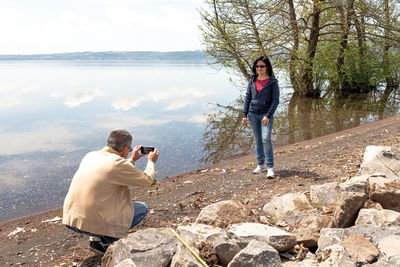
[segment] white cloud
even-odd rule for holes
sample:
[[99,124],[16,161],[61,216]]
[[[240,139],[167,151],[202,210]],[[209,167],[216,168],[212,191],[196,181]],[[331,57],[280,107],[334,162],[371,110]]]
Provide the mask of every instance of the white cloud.
[[0,109],[4,109],[16,106],[22,104],[22,102],[19,98],[15,97],[7,97],[2,96],[0,99]]
[[117,110],[121,110],[125,111],[129,110],[134,107],[138,107],[141,103],[141,102],[146,101],[146,98],[144,97],[128,97],[124,98],[118,99],[112,102],[112,105],[113,109]]
[[184,107],[195,104],[196,103],[192,100],[188,99],[176,99],[167,106],[164,110],[168,111],[177,110]]
[[194,105],[198,100],[194,99],[205,97],[212,95],[219,95],[223,93],[215,89],[193,88],[170,88],[165,90],[153,91],[147,95],[138,97],[124,97],[113,101],[112,104],[113,109],[126,111],[131,109],[131,108],[140,106],[143,102],[147,101],[154,102],[164,102],[171,101],[164,110],[168,111],[172,110],[176,110],[185,107],[189,105]]
[[57,151],[70,152],[80,148],[74,146],[73,141],[81,138],[85,135],[84,131],[74,131],[61,125],[50,125],[50,123],[38,123],[34,130],[23,132],[4,132],[0,133],[0,155],[12,155],[42,151]]
[[104,94],[100,89],[96,88],[95,89],[89,90],[85,92],[80,93],[70,96],[67,97],[65,103],[65,105],[71,108],[74,107],[76,107],[84,103],[86,103],[92,101],[94,97],[99,96],[103,96]]
[[133,115],[126,115],[119,113],[109,114],[104,116],[100,116],[98,122],[94,124],[96,127],[108,129],[123,128],[129,128],[133,127],[140,126],[159,125],[171,121],[168,119],[157,119],[145,118]]
[[208,116],[205,114],[196,114],[198,115],[194,115],[188,119],[189,122],[198,123],[205,123],[207,120]]

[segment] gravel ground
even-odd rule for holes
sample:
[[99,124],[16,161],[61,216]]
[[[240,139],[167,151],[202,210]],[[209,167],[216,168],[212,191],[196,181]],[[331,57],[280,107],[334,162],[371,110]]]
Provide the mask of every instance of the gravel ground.
[[[146,202],[150,209],[150,214],[137,229],[153,227],[175,227],[179,223],[188,223],[193,222],[201,209],[207,205],[221,200],[238,199],[247,206],[250,212],[248,218],[239,218],[231,215],[232,223],[245,219],[249,221],[257,221],[262,212],[262,206],[274,197],[290,192],[308,192],[311,185],[320,184],[335,181],[343,181],[356,175],[361,162],[366,145],[385,145],[392,146],[394,150],[400,153],[400,114],[393,117],[340,132],[276,149],[275,154],[275,180],[267,179],[265,174],[253,175],[252,170],[256,164],[256,157],[252,155],[210,166],[206,169],[198,170],[167,178],[148,188],[136,188],[132,190],[132,198]],[[0,266],[95,266],[101,264],[101,257],[90,251],[88,247],[88,237],[77,234],[67,229],[60,222],[61,208],[21,219],[0,224]]]

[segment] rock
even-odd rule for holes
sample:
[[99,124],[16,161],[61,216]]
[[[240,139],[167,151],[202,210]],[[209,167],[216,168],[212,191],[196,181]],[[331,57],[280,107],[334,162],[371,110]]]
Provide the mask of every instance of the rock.
[[385,257],[381,258],[376,262],[372,264],[368,264],[363,266],[364,267],[389,267],[400,266],[400,256],[394,256],[392,257]]
[[360,236],[373,243],[377,247],[379,248],[379,244],[383,239],[393,235],[396,236],[400,236],[400,227],[394,227],[386,228],[378,227],[371,225],[358,225],[346,229],[340,228],[325,228],[321,229],[320,233],[320,237],[318,241],[318,249],[316,253],[317,256],[320,260],[322,257],[322,251],[326,248],[343,242],[349,237],[352,232]]
[[368,224],[373,225],[379,227],[383,227],[400,226],[400,213],[395,211],[384,209],[380,210],[376,209],[361,209],[356,220],[355,225],[364,225]]
[[[179,244],[176,252],[172,259],[170,266],[171,267],[201,267],[203,266],[198,260],[184,245],[180,244]],[[199,252],[197,248],[192,247],[190,248],[198,254],[199,256]]]
[[306,247],[316,247],[317,245],[320,234],[319,233],[320,229],[330,227],[332,220],[332,216],[322,215],[315,213],[311,213],[306,217],[305,217],[295,229],[292,234],[296,236],[297,242],[298,244],[302,244]]
[[367,199],[366,193],[356,192],[342,192],[335,209],[334,216],[332,223],[332,227],[341,227],[339,228],[349,227],[353,225],[357,217],[358,212],[363,206]]
[[320,237],[318,241],[318,247],[317,254],[320,258],[321,254],[319,253],[326,248],[342,242],[345,241],[350,234],[350,230],[348,229],[336,228],[322,228],[320,232]]
[[373,201],[380,203],[384,209],[388,209],[393,210],[400,212],[400,179],[393,179],[382,177],[370,177],[369,182],[369,198]]
[[[367,184],[368,184],[369,181],[369,177],[378,175],[379,176],[381,175],[379,174],[366,174],[362,175],[358,175],[353,177],[348,181],[355,182],[363,182]],[[386,175],[384,174],[380,174],[384,176]]]
[[279,197],[275,197],[272,201],[264,205],[263,210],[266,213],[270,216],[273,216],[277,221],[282,220],[291,225],[295,225],[300,222],[303,218],[307,216],[307,213],[313,210],[313,208],[310,204],[306,196],[302,193],[290,193]]
[[373,262],[378,258],[379,252],[375,246],[370,242],[361,236],[355,233],[351,233],[349,237],[343,242],[341,244],[346,250],[353,260],[358,266]]
[[326,183],[321,185],[311,186],[310,193],[310,197],[312,202],[318,204],[327,204],[336,202],[339,196],[339,183],[335,182],[331,182],[333,183]]
[[379,250],[383,255],[387,257],[400,256],[400,236],[398,235],[391,235],[379,241],[378,246]]
[[340,191],[351,192],[367,193],[367,184],[366,182],[350,180],[339,184]]
[[247,216],[245,207],[237,201],[229,200],[227,201],[222,201],[209,205],[202,209],[196,220],[197,223],[201,223],[210,225],[214,225],[222,228],[226,226],[232,222],[230,222],[231,218],[225,215],[228,213],[231,214],[238,214],[239,216],[234,217],[240,217],[244,218]]
[[228,265],[228,267],[258,267],[262,266],[275,267],[281,267],[281,261],[278,252],[274,248],[267,244],[256,240],[252,240],[247,246],[247,247],[239,252]]
[[226,265],[230,262],[231,262],[234,256],[239,253],[241,249],[237,243],[233,240],[230,239],[226,236],[221,236],[214,242],[213,247],[215,249],[216,253],[222,264]]
[[343,246],[337,244],[326,248],[322,250],[322,260],[319,266],[320,267],[338,267],[336,266],[345,267],[355,267],[356,265],[351,258],[349,254]]
[[281,263],[281,266],[284,267],[317,267],[319,266],[319,262],[317,260],[309,259],[305,259],[305,260],[293,262],[294,261],[289,261]]
[[128,264],[129,261],[124,261],[131,258],[137,267],[162,266],[168,266],[177,248],[178,241],[167,228],[160,229],[150,228],[148,229],[140,230],[134,233],[130,234],[126,237],[119,240],[109,247],[102,260],[102,266],[115,266],[118,264]]
[[128,258],[115,265],[115,267],[136,267],[136,264],[134,263],[132,259]]
[[227,232],[228,237],[237,241],[240,247],[244,247],[253,240],[257,240],[262,242],[266,242],[279,252],[283,252],[291,250],[296,244],[296,237],[287,232],[277,228],[256,223],[243,223],[237,224],[231,226]]
[[212,243],[213,242],[220,236],[226,233],[225,232],[224,230],[220,228],[208,225],[193,223],[188,225],[182,226],[178,226],[177,231],[185,242],[190,246],[192,246],[195,244],[199,244],[202,242],[208,242]]
[[363,160],[357,175],[370,174],[377,173],[377,172],[386,174],[390,177],[400,176],[400,156],[394,152],[392,150],[390,147],[376,146],[367,146],[364,153]]

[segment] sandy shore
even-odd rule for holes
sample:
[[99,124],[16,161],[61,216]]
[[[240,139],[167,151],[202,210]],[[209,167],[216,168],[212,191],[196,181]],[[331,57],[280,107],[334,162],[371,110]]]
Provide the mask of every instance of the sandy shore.
[[[200,170],[193,171],[165,179],[150,188],[138,188],[132,191],[133,198],[146,202],[151,210],[150,214],[139,228],[175,226],[179,223],[188,223],[193,222],[202,207],[217,201],[235,198],[241,200],[252,212],[248,219],[257,221],[261,211],[261,207],[273,197],[289,192],[303,192],[308,191],[311,185],[335,181],[342,181],[354,176],[357,172],[366,145],[389,145],[399,152],[400,134],[400,114],[393,117],[347,130],[280,148],[275,151],[275,162],[276,178],[272,180],[267,180],[264,174],[254,175],[251,172],[256,161],[254,154],[222,163]],[[70,266],[74,265],[87,266],[95,266],[101,263],[101,258],[88,249],[88,238],[74,233],[63,226],[57,216],[62,216],[62,209],[55,209],[47,212],[0,224],[0,266]]]

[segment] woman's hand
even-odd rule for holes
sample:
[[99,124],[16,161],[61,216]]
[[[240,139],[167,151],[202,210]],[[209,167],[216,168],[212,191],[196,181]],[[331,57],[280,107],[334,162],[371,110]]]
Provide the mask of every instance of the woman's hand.
[[262,125],[265,126],[269,124],[269,119],[270,118],[264,117],[262,121]]
[[242,120],[243,125],[246,126],[247,126],[247,119],[245,116]]

